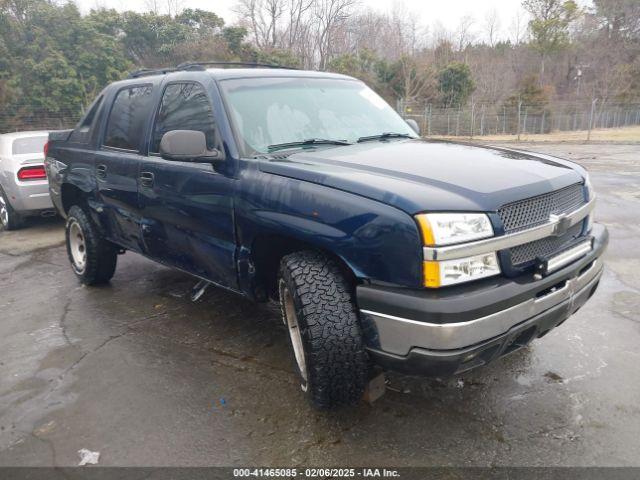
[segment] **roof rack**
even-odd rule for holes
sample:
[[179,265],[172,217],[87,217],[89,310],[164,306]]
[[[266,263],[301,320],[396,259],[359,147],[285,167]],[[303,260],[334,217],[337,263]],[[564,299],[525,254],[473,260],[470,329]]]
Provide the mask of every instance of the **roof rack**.
[[178,65],[177,70],[205,70],[204,66],[233,66],[261,68],[288,69],[295,69],[297,68],[282,65],[251,62],[216,61],[207,61],[203,62],[186,62]]
[[143,68],[129,73],[128,78],[132,79],[137,78],[154,75],[164,74],[172,72],[179,70],[175,68],[165,68],[151,69]]
[[206,66],[229,66],[244,67],[263,68],[286,69],[291,69],[295,70],[297,68],[273,64],[250,62],[237,62],[215,61],[207,61],[205,62],[188,62],[182,63],[175,67],[159,68],[155,69],[145,68],[134,71],[129,74],[127,78],[138,78],[147,76],[164,74],[179,71],[204,71]]

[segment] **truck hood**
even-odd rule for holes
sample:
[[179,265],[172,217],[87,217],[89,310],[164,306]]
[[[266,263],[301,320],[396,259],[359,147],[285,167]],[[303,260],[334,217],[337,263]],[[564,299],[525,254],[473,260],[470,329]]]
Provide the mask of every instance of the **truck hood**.
[[260,167],[262,171],[318,184],[366,197],[391,205],[410,214],[426,211],[494,211],[504,204],[542,194],[584,181],[585,171],[574,163],[548,156],[510,149],[486,147],[448,142],[415,140],[370,141],[350,146],[333,147],[291,154],[283,152],[261,162]]

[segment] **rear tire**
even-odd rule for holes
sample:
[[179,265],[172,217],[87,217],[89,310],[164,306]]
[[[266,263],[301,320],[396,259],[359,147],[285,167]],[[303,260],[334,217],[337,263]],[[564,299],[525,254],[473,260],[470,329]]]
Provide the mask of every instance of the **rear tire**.
[[313,405],[319,408],[329,408],[342,405],[352,405],[358,403],[362,397],[368,376],[368,358],[364,347],[351,285],[336,262],[322,253],[311,251],[302,251],[285,256],[281,262],[278,280],[278,287],[283,320],[288,330],[301,383],[301,387]]
[[80,282],[86,285],[96,285],[106,283],[112,278],[115,272],[117,261],[118,249],[115,245],[103,238],[100,231],[82,208],[78,206],[72,206],[69,210],[66,225],[66,244],[68,256],[73,270]]
[[23,225],[23,219],[12,207],[7,196],[0,186],[0,230],[15,230],[19,228]]

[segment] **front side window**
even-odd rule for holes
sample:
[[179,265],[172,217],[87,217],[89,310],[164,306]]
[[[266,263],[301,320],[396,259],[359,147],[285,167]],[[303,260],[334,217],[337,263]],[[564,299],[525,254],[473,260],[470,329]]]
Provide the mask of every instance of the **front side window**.
[[164,134],[173,130],[191,130],[200,131],[205,134],[208,149],[213,149],[217,147],[215,122],[212,108],[208,97],[202,85],[195,83],[194,82],[169,84],[164,92],[154,125],[152,141],[150,151],[158,154],[161,139]]
[[137,151],[142,137],[144,133],[145,124],[151,104],[152,96],[152,86],[146,85],[126,88],[119,91],[115,99],[109,116],[103,145],[118,148]]
[[229,79],[220,82],[236,135],[246,155],[268,152],[271,145],[315,139],[339,140],[353,142],[363,137],[388,133],[395,133],[415,137],[415,133],[397,113],[378,95],[361,82],[349,79],[274,77],[263,78]]

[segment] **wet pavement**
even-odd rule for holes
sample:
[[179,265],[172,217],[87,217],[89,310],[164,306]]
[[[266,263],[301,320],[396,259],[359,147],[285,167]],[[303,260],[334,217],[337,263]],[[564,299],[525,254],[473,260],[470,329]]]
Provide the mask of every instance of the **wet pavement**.
[[37,220],[18,232],[0,232],[0,465],[77,465],[81,448],[101,452],[100,465],[172,466],[221,465],[441,466],[492,465],[640,465],[640,204],[640,146],[530,145],[526,147],[574,159],[590,169],[599,200],[595,218],[610,228],[611,240],[605,271],[598,293],[575,316],[547,336],[489,366],[446,381],[430,380],[391,375],[388,393],[377,402],[335,412],[316,412],[304,401],[296,382],[285,331],[271,306],[255,305],[224,291],[210,289],[197,304],[188,300],[193,279],[129,253],[121,257],[112,284],[98,288],[80,287],[68,266],[61,220]]

